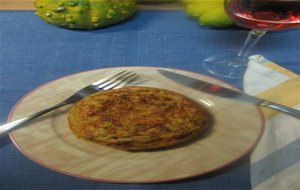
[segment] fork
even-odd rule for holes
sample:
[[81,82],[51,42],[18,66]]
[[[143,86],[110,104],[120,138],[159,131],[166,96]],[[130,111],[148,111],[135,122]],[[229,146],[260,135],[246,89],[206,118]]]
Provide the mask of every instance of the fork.
[[60,107],[71,104],[75,103],[87,96],[99,91],[108,90],[124,87],[137,78],[137,74],[131,71],[123,71],[106,77],[95,82],[81,89],[63,101],[54,105],[50,107],[23,118],[17,120],[0,126],[0,137],[1,137],[8,134],[8,133],[25,126],[28,123],[34,119],[47,113]]

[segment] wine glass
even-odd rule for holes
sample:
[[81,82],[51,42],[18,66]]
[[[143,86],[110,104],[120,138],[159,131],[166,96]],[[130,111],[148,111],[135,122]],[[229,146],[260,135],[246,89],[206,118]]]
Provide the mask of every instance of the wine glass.
[[246,69],[250,52],[262,36],[268,31],[288,29],[300,26],[300,0],[224,0],[224,6],[227,13],[236,23],[239,26],[251,29],[243,46],[238,53],[234,52],[219,54],[209,57],[204,60],[204,66],[209,72],[222,77],[231,78],[242,78]]

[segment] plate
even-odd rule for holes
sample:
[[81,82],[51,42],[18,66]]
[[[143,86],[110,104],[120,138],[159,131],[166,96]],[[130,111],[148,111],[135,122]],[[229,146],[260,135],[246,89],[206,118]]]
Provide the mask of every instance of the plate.
[[[20,100],[11,112],[9,119],[12,121],[62,101],[79,89],[101,78],[123,70],[131,70],[136,72],[142,77],[132,85],[139,85],[157,87],[181,93],[195,100],[207,108],[211,113],[213,120],[212,126],[195,140],[180,146],[155,151],[133,152],[124,151],[84,141],[76,138],[68,128],[67,117],[68,111],[72,105],[58,109],[40,118],[29,125],[10,134],[11,138],[20,151],[32,160],[43,166],[61,173],[87,179],[107,182],[124,183],[150,183],[172,181],[202,175],[225,167],[240,159],[251,151],[259,140],[263,131],[263,119],[261,113],[257,107],[250,104],[245,104],[235,101],[206,94],[178,84],[162,76],[157,72],[157,68],[149,67],[116,67],[83,72],[63,77],[45,84],[35,89]],[[231,88],[228,84],[199,74],[181,70],[165,69],[175,72],[222,85]]]

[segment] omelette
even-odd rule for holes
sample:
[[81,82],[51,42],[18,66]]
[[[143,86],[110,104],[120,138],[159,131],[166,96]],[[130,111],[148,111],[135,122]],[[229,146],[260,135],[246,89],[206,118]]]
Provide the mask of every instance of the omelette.
[[209,112],[201,105],[187,97],[175,92],[163,89],[150,87],[130,86],[107,91],[98,92],[86,97],[74,105],[70,110],[68,114],[68,119],[69,127],[74,135],[81,139],[127,151],[138,151],[154,149],[176,145],[187,141],[193,138],[207,128],[209,121]]

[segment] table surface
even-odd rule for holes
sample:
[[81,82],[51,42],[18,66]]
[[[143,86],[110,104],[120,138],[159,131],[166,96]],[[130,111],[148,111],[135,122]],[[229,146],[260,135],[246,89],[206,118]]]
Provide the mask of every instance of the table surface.
[[[98,30],[88,31],[68,30],[45,23],[35,16],[33,11],[0,11],[1,32],[0,45],[0,122],[4,123],[14,105],[27,93],[45,83],[63,76],[88,70],[103,68],[123,66],[149,66],[182,69],[208,75],[201,63],[207,56],[226,51],[238,51],[243,43],[248,31],[240,28],[218,29],[213,29],[201,26],[196,22],[187,18],[183,10],[171,10],[167,11],[157,10],[140,10],[133,19],[121,24]],[[207,175],[186,180],[169,183],[151,184],[115,184],[85,180],[61,174],[43,167],[30,160],[19,152],[8,137],[0,138],[0,189],[29,189],[33,190],[50,189],[157,189],[250,189],[249,160],[249,154],[234,164],[219,171]],[[293,30],[267,33],[253,50],[252,54],[260,54],[286,68],[300,74],[300,60],[299,55],[300,39],[300,30]],[[242,88],[242,82],[237,80],[221,79],[239,88]]]

